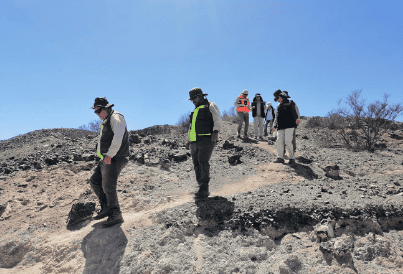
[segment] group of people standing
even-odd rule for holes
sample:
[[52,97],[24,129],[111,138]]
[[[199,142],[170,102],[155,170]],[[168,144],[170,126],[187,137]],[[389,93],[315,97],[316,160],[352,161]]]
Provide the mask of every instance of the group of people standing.
[[243,123],[245,123],[244,132],[243,138],[248,138],[249,118],[249,114],[251,110],[254,120],[254,131],[255,139],[263,140],[263,136],[268,136],[267,129],[268,127],[270,136],[272,132],[272,127],[275,116],[274,108],[272,106],[270,102],[265,103],[260,93],[256,93],[256,94],[252,101],[252,104],[250,104],[248,96],[248,91],[245,89],[236,99],[234,103],[237,112],[238,120],[238,133],[237,137],[241,138],[241,131]]
[[[103,228],[110,227],[124,222],[118,201],[117,190],[117,184],[118,176],[129,160],[129,141],[126,123],[123,115],[111,108],[115,105],[109,103],[106,99],[97,97],[92,107],[95,113],[102,120],[97,147],[97,154],[100,159],[90,179],[90,184],[99,201],[101,208],[93,219],[98,220],[108,217],[106,221],[102,223]],[[289,164],[295,164],[295,129],[300,121],[300,114],[295,102],[288,100],[290,97],[287,91],[275,90],[274,95],[274,101],[278,103],[276,111],[270,102],[266,103],[258,92],[250,105],[247,89],[236,98],[235,104],[239,123],[237,133],[239,138],[243,124],[245,122],[244,137],[248,139],[249,115],[250,110],[254,119],[254,128],[255,138],[262,140],[264,135],[271,134],[277,129],[277,150],[278,154],[275,163],[284,163],[285,146],[287,147],[289,158]],[[190,117],[187,148],[190,148],[196,178],[199,188],[194,194],[196,199],[203,199],[209,197],[210,166],[209,162],[223,124],[219,109],[215,103],[207,100],[206,96],[200,88],[194,88],[189,91],[189,100],[194,104],[195,108]]]

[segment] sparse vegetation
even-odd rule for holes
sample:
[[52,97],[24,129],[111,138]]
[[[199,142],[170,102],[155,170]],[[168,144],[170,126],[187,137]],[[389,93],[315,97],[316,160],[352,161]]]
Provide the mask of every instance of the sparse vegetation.
[[91,121],[88,125],[82,125],[78,127],[78,129],[85,130],[98,133],[100,128],[102,121],[99,119]]
[[360,98],[362,90],[355,90],[344,102],[348,107],[342,107],[343,100],[341,99],[338,104],[338,108],[328,113],[327,118],[328,116],[326,127],[336,131],[337,138],[348,148],[355,151],[363,150],[374,151],[383,134],[390,131],[394,121],[403,111],[403,107],[401,103],[399,103],[392,105],[388,102],[388,95],[384,93],[384,99],[382,102],[378,100],[367,105],[365,100]]
[[182,134],[188,132],[190,121],[190,116],[191,112],[189,111],[188,113],[182,114],[178,121],[175,125],[177,126],[177,129],[181,135]]
[[306,127],[311,128],[321,127],[323,123],[321,120],[321,117],[317,116],[314,116],[309,119],[307,124]]
[[237,115],[236,108],[237,107],[233,106],[228,110],[224,110],[221,114],[221,116],[224,121],[237,122]]

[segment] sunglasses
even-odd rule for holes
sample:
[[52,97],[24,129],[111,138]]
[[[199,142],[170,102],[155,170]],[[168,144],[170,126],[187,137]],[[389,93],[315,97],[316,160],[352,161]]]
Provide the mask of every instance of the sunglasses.
[[96,109],[94,112],[94,113],[99,114],[102,112],[103,108],[98,108],[100,109]]

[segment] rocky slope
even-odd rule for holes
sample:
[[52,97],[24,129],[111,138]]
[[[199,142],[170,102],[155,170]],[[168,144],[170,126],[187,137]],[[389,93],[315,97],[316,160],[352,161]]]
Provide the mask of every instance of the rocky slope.
[[[74,202],[97,202],[87,182],[97,161],[93,155],[96,139],[92,133],[73,129],[40,130],[0,142],[0,273],[403,273],[403,267],[403,195],[403,136],[401,123],[396,124],[392,132],[383,136],[381,149],[374,152],[352,152],[331,144],[323,145],[322,134],[325,129],[307,127],[307,119],[303,119],[297,135],[297,164],[293,166],[272,163],[276,158],[275,142],[236,139],[236,124],[227,120],[211,160],[211,197],[202,201],[194,201],[192,194],[196,186],[189,150],[184,148],[185,136],[174,126],[158,126],[131,133],[131,160],[120,176],[118,190],[125,221],[122,225],[106,229],[99,227],[99,222],[87,220],[72,228],[66,229],[67,216]],[[340,168],[338,177],[326,177],[325,166],[336,165]]]

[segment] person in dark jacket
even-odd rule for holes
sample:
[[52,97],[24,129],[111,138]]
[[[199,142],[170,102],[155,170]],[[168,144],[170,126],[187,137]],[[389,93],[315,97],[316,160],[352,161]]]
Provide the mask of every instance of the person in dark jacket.
[[126,123],[123,115],[112,109],[113,104],[109,104],[106,98],[96,98],[92,108],[102,121],[100,128],[100,132],[97,147],[97,154],[100,160],[90,179],[90,184],[100,203],[101,209],[93,219],[98,220],[108,217],[106,221],[102,223],[103,228],[110,227],[124,222],[118,201],[117,190],[117,183],[119,174],[128,162],[129,158],[129,141]]
[[279,104],[276,111],[273,129],[273,131],[275,127],[277,130],[277,149],[278,157],[274,163],[284,163],[284,146],[286,145],[289,156],[289,164],[291,165],[295,164],[295,160],[293,144],[293,139],[294,131],[297,126],[300,122],[299,111],[294,101],[289,101],[290,96],[286,93],[280,91],[282,90],[277,90],[274,94],[275,97],[274,100],[279,102]]
[[262,97],[261,97],[260,93],[256,93],[255,97],[253,98],[252,105],[252,115],[254,119],[254,129],[255,139],[258,139],[263,140],[264,119],[265,117],[265,102],[264,102]]
[[210,102],[204,97],[209,94],[204,94],[200,88],[194,88],[189,91],[189,98],[195,106],[195,110],[190,114],[189,141],[187,147],[190,145],[192,159],[194,167],[196,178],[199,188],[195,195],[195,199],[201,199],[209,197],[210,166],[209,161],[218,138],[218,134],[221,130],[222,122],[221,116],[218,107],[214,102]]

